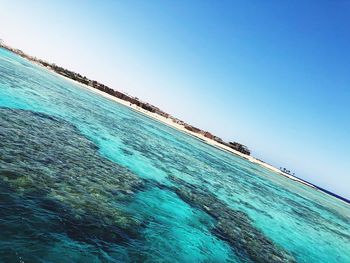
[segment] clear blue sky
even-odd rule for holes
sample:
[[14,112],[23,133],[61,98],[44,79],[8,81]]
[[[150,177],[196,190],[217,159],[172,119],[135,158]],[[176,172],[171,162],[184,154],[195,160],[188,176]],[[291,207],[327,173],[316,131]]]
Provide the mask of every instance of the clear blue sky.
[[8,1],[1,2],[0,15],[0,35],[6,42],[27,52],[81,73],[149,102],[190,123],[213,132],[227,140],[234,140],[248,145],[256,156],[278,166],[284,166],[296,172],[299,176],[350,199],[350,1],[202,1]]

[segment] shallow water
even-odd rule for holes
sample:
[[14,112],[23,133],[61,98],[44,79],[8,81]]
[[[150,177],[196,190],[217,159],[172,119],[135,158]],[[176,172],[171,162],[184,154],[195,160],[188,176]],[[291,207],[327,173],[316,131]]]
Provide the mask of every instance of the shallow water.
[[350,262],[350,206],[332,197],[287,179],[238,157],[215,148],[78,86],[0,48],[0,261],[7,262],[236,262]]

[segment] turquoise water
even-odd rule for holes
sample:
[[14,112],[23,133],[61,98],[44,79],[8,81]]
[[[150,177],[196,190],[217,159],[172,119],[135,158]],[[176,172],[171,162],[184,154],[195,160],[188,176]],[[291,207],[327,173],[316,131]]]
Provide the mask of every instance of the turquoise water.
[[49,72],[5,50],[0,49],[0,258],[1,262],[350,262],[350,206],[334,198],[285,178],[236,156],[217,149],[83,88]]

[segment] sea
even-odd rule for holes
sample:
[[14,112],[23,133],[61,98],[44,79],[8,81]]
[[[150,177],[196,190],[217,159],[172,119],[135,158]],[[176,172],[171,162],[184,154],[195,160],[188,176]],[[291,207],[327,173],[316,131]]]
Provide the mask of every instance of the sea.
[[233,154],[223,151],[87,89],[23,58],[4,49],[0,49],[0,262],[207,262],[322,262],[329,263],[350,262],[350,205],[320,191],[284,177]]

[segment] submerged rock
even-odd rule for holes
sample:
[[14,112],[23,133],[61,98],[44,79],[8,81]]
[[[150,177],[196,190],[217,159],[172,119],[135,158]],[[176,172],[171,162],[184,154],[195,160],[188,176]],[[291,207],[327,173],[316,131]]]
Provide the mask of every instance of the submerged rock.
[[[0,108],[0,180],[15,192],[19,202],[7,208],[6,215],[15,207],[19,206],[21,211],[30,205],[35,205],[35,211],[40,214],[45,213],[51,215],[49,222],[44,215],[42,221],[54,231],[66,233],[71,239],[91,243],[101,242],[98,244],[108,248],[108,242],[122,243],[138,237],[143,222],[138,222],[120,206],[126,205],[137,191],[144,187],[144,182],[128,170],[105,158],[100,155],[96,146],[78,131],[76,127],[61,119],[44,114],[29,111]],[[203,188],[195,186],[170,175],[170,180],[175,184],[169,189],[174,191],[181,199],[193,206],[201,209],[217,220],[215,226],[212,230],[215,235],[229,243],[242,259],[249,259],[254,262],[294,262],[293,257],[270,240],[259,230],[253,226],[248,216],[242,212],[233,210],[215,196]],[[29,203],[23,207],[24,202]],[[151,186],[156,186],[152,181]],[[170,186],[160,186],[166,188]]]
[[22,110],[0,108],[0,179],[16,192],[26,198],[34,196],[38,206],[48,211],[56,213],[60,218],[63,226],[62,230],[75,239],[86,240],[100,237],[104,240],[117,240],[137,232],[137,227],[141,224],[120,208],[121,203],[128,202],[135,192],[143,186],[142,180],[128,170],[101,156],[96,146],[78,131],[76,127],[65,121],[45,114]]
[[227,241],[241,257],[245,259],[248,258],[255,262],[260,262],[264,263],[269,262],[295,262],[295,259],[289,253],[278,246],[265,236],[262,232],[252,225],[250,218],[245,213],[231,209],[226,203],[219,199],[213,194],[198,186],[192,185],[178,178],[171,176],[170,179],[177,185],[172,188],[180,198],[189,204],[200,209],[201,209],[216,219],[216,224],[213,233],[222,239]]

